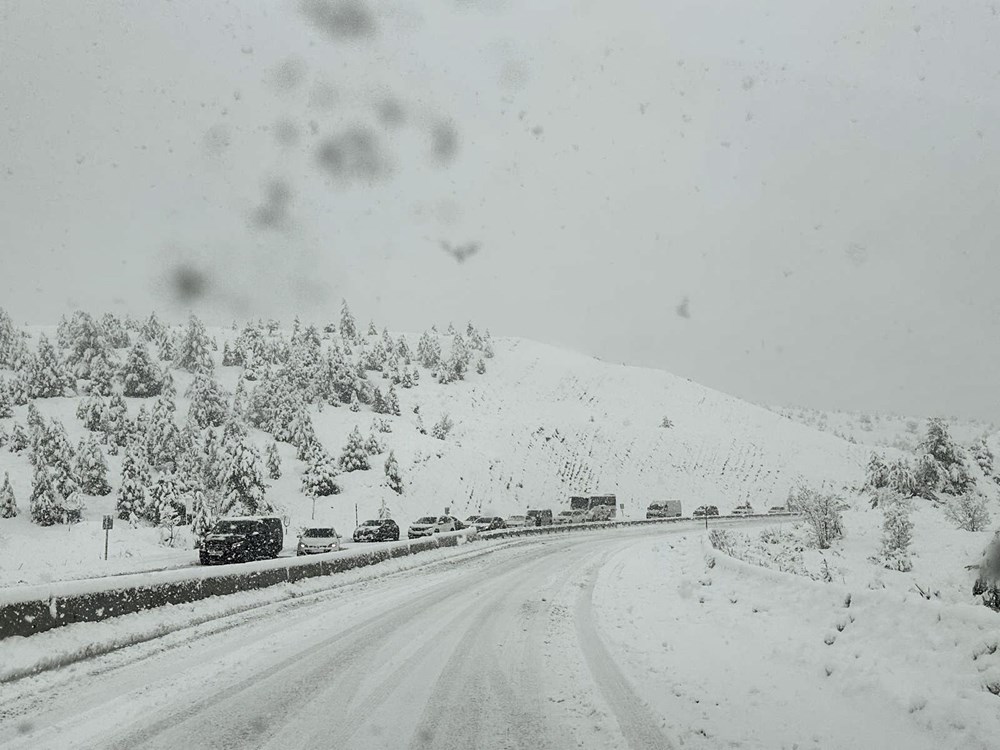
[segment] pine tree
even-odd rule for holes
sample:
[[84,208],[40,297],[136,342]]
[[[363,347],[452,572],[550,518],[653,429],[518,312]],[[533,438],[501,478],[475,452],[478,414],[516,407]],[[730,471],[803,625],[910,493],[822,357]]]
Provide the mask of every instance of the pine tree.
[[27,432],[21,423],[15,423],[12,429],[10,439],[8,446],[11,453],[20,453],[30,447],[30,440]]
[[297,448],[296,457],[300,460],[306,460],[313,445],[317,440],[312,421],[304,405],[300,405],[295,414],[290,427],[291,437],[290,442]]
[[30,398],[48,398],[64,396],[70,389],[72,381],[71,376],[67,371],[53,346],[44,334],[39,337],[37,353],[31,364],[31,368],[28,385]]
[[174,401],[162,396],[157,399],[152,413],[149,431],[146,437],[146,443],[150,464],[155,467],[162,467],[167,466],[174,468],[183,448],[181,438],[181,434],[174,417],[176,408]]
[[147,342],[154,343],[159,343],[167,336],[168,332],[165,326],[158,319],[154,311],[140,329],[141,335]]
[[885,561],[886,567],[904,572],[911,570],[912,566],[909,554],[909,548],[912,541],[912,532],[913,526],[910,516],[911,507],[908,501],[900,499],[885,506],[883,510],[884,515],[883,522],[882,554]]
[[340,329],[341,337],[345,340],[353,340],[357,337],[357,333],[355,319],[351,313],[345,298],[342,303]]
[[81,508],[76,499],[69,501],[79,490],[73,471],[74,452],[63,427],[57,420],[52,420],[49,427],[43,432],[33,450],[35,456],[33,463],[35,468],[32,494],[29,503],[32,521],[40,525],[50,525],[78,519]]
[[445,440],[454,425],[448,414],[443,414],[439,420],[432,428],[432,436],[440,440]]
[[456,379],[464,379],[466,373],[471,359],[471,352],[465,342],[464,338],[461,334],[457,333],[453,336],[451,356],[448,364]]
[[311,454],[307,468],[302,478],[301,487],[304,494],[310,497],[323,497],[340,493],[340,488],[336,481],[337,471],[336,463],[332,457],[317,445]]
[[206,492],[199,488],[192,492],[192,533],[196,538],[199,549],[205,538],[214,525],[218,517],[218,511],[219,499],[214,492]]
[[384,465],[384,468],[388,487],[397,494],[403,494],[404,490],[403,482],[398,464],[392,450],[389,455]]
[[868,490],[875,490],[883,488],[888,485],[888,468],[882,456],[875,452],[872,452],[869,459],[866,470],[866,479],[865,488]]
[[172,337],[168,331],[157,343],[158,349],[158,357],[160,361],[169,363],[174,361],[177,355]]
[[281,462],[277,444],[276,442],[272,442],[267,448],[266,457],[266,462],[268,470],[268,475],[271,480],[278,480],[281,476]]
[[5,472],[5,476],[3,484],[0,488],[0,519],[8,519],[17,516],[18,510],[16,500],[10,480],[9,473]]
[[4,367],[15,369],[15,354],[23,345],[23,343],[20,332],[16,329],[10,316],[3,308],[0,308],[0,367]]
[[115,393],[101,413],[101,428],[115,445],[122,447],[126,444],[130,431],[127,409],[127,405],[121,395]]
[[351,411],[356,413],[360,411],[360,404],[357,390],[353,390],[349,409]]
[[350,435],[339,461],[340,466],[345,472],[349,472],[357,470],[366,470],[370,469],[368,457],[363,438],[357,425]]
[[161,387],[160,396],[173,400],[177,395],[176,385],[172,374],[169,369],[165,367],[162,373]]
[[397,393],[393,385],[390,385],[385,398],[385,407],[386,413],[396,416],[400,416],[401,412]]
[[199,373],[195,377],[185,395],[191,399],[188,416],[199,428],[214,427],[219,427],[224,424],[228,416],[228,408],[226,395],[221,386],[214,378]]
[[487,330],[484,338],[483,339],[483,344],[482,348],[485,358],[493,358],[495,355],[492,340],[489,331]]
[[174,525],[170,522],[175,520],[180,509],[184,507],[177,481],[172,475],[165,475],[159,477],[149,490],[149,498],[142,518],[154,526],[167,525]]
[[378,455],[383,452],[384,448],[380,441],[378,439],[375,433],[371,433],[365,442],[365,451],[370,456]]
[[67,347],[66,364],[77,378],[90,379],[97,373],[101,373],[102,378],[115,371],[115,355],[104,331],[90,315],[78,310],[69,324],[69,339]]
[[440,361],[441,351],[440,344],[436,337],[432,337],[426,330],[421,336],[418,342],[417,353],[417,359],[422,366],[429,369],[437,366]]
[[[993,472],[994,456],[988,445],[986,436],[983,436],[976,444],[974,450],[974,458],[985,476],[988,477],[992,476]],[[0,407],[0,416],[3,416],[2,411],[2,407]]]
[[221,510],[224,514],[230,514],[235,511],[240,515],[257,515],[270,512],[272,508],[265,495],[267,485],[264,478],[260,453],[254,445],[244,435],[234,434],[224,443],[220,481],[223,498]]
[[210,343],[204,325],[195,315],[191,315],[184,333],[181,339],[175,359],[176,366],[196,374],[210,375],[214,368],[210,350]]
[[29,505],[32,522],[44,526],[50,526],[60,522],[62,518],[62,505],[65,498],[59,494],[49,474],[44,469],[35,473]]
[[146,514],[147,496],[147,490],[150,480],[150,474],[145,451],[139,442],[133,441],[127,446],[122,466],[122,479],[118,492],[116,507],[116,513],[119,519],[134,522]]
[[373,321],[374,320],[370,320],[367,332],[367,336],[378,336],[379,333]]
[[137,341],[129,351],[124,364],[119,374],[123,384],[123,394],[128,397],[137,397],[144,398],[160,395],[163,388],[163,375],[159,368],[150,356],[147,346],[143,341]]
[[231,348],[228,342],[225,342],[223,347],[222,364],[223,367],[238,366],[243,366],[243,358],[238,349],[234,347]]
[[121,320],[111,312],[107,312],[102,317],[100,321],[100,326],[103,331],[109,345],[114,349],[119,349],[128,348],[130,344],[129,336],[126,329]]
[[8,418],[14,416],[11,392],[11,387],[6,380],[0,380],[0,418]]
[[480,358],[477,363],[476,368],[476,372],[481,375],[485,374],[486,370],[486,366],[484,358]]
[[81,492],[88,495],[103,496],[110,494],[111,490],[107,477],[108,467],[100,447],[92,434],[80,440],[77,451],[75,473]]
[[383,395],[380,389],[376,386],[374,389],[372,401],[372,408],[375,413],[382,414],[388,413],[387,406]]
[[219,489],[222,469],[222,459],[219,439],[215,431],[209,428],[206,432],[203,444],[201,457],[202,483],[208,490]]

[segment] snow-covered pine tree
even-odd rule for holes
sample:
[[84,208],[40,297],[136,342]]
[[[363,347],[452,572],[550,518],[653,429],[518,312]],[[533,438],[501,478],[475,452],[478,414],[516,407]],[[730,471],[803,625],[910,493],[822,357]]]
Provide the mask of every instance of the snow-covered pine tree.
[[223,347],[222,362],[222,367],[243,366],[243,359],[239,352],[239,350],[230,346],[228,342],[225,342]]
[[446,335],[453,336],[456,334],[456,330],[452,322],[449,322],[448,325],[446,332]]
[[48,398],[65,396],[72,388],[72,376],[65,368],[55,349],[46,336],[42,334],[39,338],[36,356],[32,359],[28,385],[30,398]]
[[90,434],[80,440],[77,450],[75,472],[80,491],[87,495],[100,496],[105,496],[111,493],[111,487],[108,481],[108,467],[102,451],[94,435]]
[[[993,474],[994,456],[988,445],[985,434],[974,446],[973,455],[975,460],[986,477],[991,477]],[[0,416],[2,416],[2,408],[0,408]]]
[[188,416],[199,428],[214,427],[219,427],[224,424],[228,416],[228,407],[226,395],[221,385],[214,378],[199,373],[193,380],[185,395],[191,399]]
[[360,411],[360,403],[357,390],[352,390],[351,400],[349,410],[356,413]]
[[332,457],[317,444],[309,457],[308,464],[301,481],[302,492],[309,497],[323,497],[340,493],[340,487],[336,481],[336,477],[338,473],[336,463]]
[[464,338],[461,334],[457,333],[453,336],[452,344],[451,355],[448,363],[456,379],[464,379],[468,369],[471,358],[471,352],[466,343]]
[[479,358],[476,367],[476,372],[481,375],[485,374],[486,370],[486,366],[484,358]]
[[384,449],[384,447],[377,437],[376,433],[371,432],[365,442],[365,449],[368,455],[373,456],[381,454]]
[[74,517],[76,510],[73,503],[67,503],[68,499],[79,490],[73,471],[74,451],[62,425],[58,420],[52,419],[33,449],[35,456],[33,463],[35,467],[33,488],[30,500],[31,517],[34,522],[43,525],[78,520],[78,516]]
[[419,339],[417,349],[417,359],[422,366],[429,369],[436,367],[440,363],[441,351],[440,344],[436,336],[432,337],[427,331],[424,331]]
[[18,454],[30,447],[30,440],[27,432],[21,423],[16,422],[12,428],[8,447],[11,453]]
[[354,340],[357,336],[357,332],[356,323],[354,318],[345,299],[342,302],[340,326],[340,330],[341,336],[345,341],[350,340]]
[[145,398],[160,395],[163,388],[163,375],[158,366],[151,358],[146,343],[142,341],[136,341],[129,351],[124,364],[119,372],[119,376],[123,384],[123,394],[128,397],[134,397]]
[[491,336],[488,329],[483,339],[483,344],[482,348],[485,358],[493,358],[495,355]]
[[888,478],[889,470],[883,457],[879,454],[873,451],[870,456],[866,469],[866,475],[865,490],[870,491],[885,488],[888,484]]
[[168,332],[165,326],[158,319],[154,311],[142,326],[140,332],[142,336],[147,342],[154,343],[159,343],[167,336]]
[[454,425],[448,414],[443,414],[439,420],[432,428],[432,436],[440,440],[445,440],[452,429]]
[[359,429],[356,425],[351,434],[340,458],[339,463],[342,470],[346,472],[350,472],[358,470],[369,470],[370,466],[364,440]]
[[92,379],[96,373],[103,379],[116,370],[116,355],[103,329],[87,312],[76,311],[69,325],[69,338],[65,363],[76,378]]
[[13,416],[13,403],[11,395],[11,387],[5,379],[0,379],[0,418],[8,418]]
[[153,409],[149,431],[146,437],[146,442],[150,464],[154,467],[161,469],[168,467],[174,469],[183,448],[180,430],[175,420],[176,403],[172,400],[161,395],[156,401]]
[[888,467],[887,479],[889,488],[904,498],[915,496],[918,492],[917,482],[912,469],[905,458],[899,458]]
[[35,472],[29,506],[32,522],[44,526],[50,526],[60,522],[62,518],[62,506],[65,499],[56,489],[52,478],[44,468]]
[[23,344],[20,333],[15,327],[12,319],[5,309],[0,308],[0,367],[6,367],[11,369],[15,369],[14,354]]
[[311,418],[304,404],[300,404],[293,418],[290,428],[291,438],[290,442],[296,447],[296,457],[300,460],[306,460],[312,448],[313,444],[317,441],[315,432]]
[[272,507],[266,498],[266,483],[264,477],[260,453],[245,435],[234,432],[223,444],[222,468],[220,483],[222,494],[222,502],[221,511],[223,515],[256,515],[271,512]]
[[201,477],[203,485],[210,490],[219,489],[222,469],[222,458],[219,438],[215,430],[209,428],[205,433],[201,458]]
[[150,474],[144,446],[137,441],[131,441],[126,448],[122,466],[122,480],[118,490],[116,506],[116,514],[119,519],[133,523],[146,514],[147,496],[147,490],[150,480]]
[[18,512],[18,508],[12,486],[10,482],[9,473],[5,472],[4,481],[0,488],[0,519],[8,519],[17,516]]
[[281,476],[281,462],[276,441],[269,444],[266,453],[266,463],[268,470],[268,475],[271,480],[278,480]]
[[382,414],[387,414],[388,411],[385,399],[381,391],[381,389],[376,386],[373,392],[372,404],[372,409],[375,413]]
[[883,508],[883,523],[882,554],[886,567],[899,571],[906,572],[912,569],[912,564],[909,553],[909,548],[912,541],[912,533],[913,525],[910,519],[911,506],[909,500],[897,499],[896,501],[885,504]]
[[169,526],[171,520],[176,520],[179,510],[184,507],[177,481],[171,474],[159,476],[149,491],[149,497],[142,518],[153,526],[164,525],[164,520]]
[[213,492],[207,492],[197,487],[192,493],[192,533],[196,540],[196,547],[201,547],[205,537],[213,527],[217,519],[218,496]]
[[393,385],[390,383],[385,399],[385,413],[396,416],[400,416],[401,412],[397,393]]
[[404,490],[403,482],[398,464],[393,451],[390,451],[385,463],[384,468],[388,487],[397,494],[403,494]]
[[176,366],[193,373],[211,375],[215,367],[211,355],[209,338],[202,322],[193,313],[189,318],[186,328],[180,340],[175,359]]
[[126,328],[121,319],[109,311],[102,316],[99,324],[105,335],[108,344],[114,349],[123,349],[130,347],[130,339]]
[[172,363],[176,358],[177,354],[172,335],[167,331],[157,343],[158,351],[158,357],[161,362]]
[[373,320],[370,320],[367,332],[367,336],[372,337],[377,337],[379,334],[377,327],[375,325]]

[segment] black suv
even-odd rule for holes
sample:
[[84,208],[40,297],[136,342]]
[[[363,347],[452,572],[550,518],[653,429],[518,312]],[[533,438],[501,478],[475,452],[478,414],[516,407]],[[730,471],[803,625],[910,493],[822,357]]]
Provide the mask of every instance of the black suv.
[[206,536],[200,550],[200,561],[203,565],[228,562],[244,562],[253,560],[277,557],[283,546],[284,527],[279,517],[234,517],[220,519]]
[[397,523],[391,519],[376,520],[375,519],[366,521],[353,532],[353,541],[358,542],[398,541],[400,537],[400,532]]

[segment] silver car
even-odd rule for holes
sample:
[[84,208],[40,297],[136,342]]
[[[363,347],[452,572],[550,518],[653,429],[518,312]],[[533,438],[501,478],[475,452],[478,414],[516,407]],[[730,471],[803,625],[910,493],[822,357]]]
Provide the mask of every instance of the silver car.
[[318,554],[341,550],[340,537],[333,527],[310,527],[302,530],[298,540],[297,555]]

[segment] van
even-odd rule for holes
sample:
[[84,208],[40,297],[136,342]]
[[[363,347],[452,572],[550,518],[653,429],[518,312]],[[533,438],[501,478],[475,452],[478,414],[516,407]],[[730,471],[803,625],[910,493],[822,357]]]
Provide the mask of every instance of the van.
[[199,554],[201,565],[230,562],[243,562],[260,559],[277,558],[284,544],[284,528],[282,519],[275,517],[230,517],[219,519],[205,537]]

